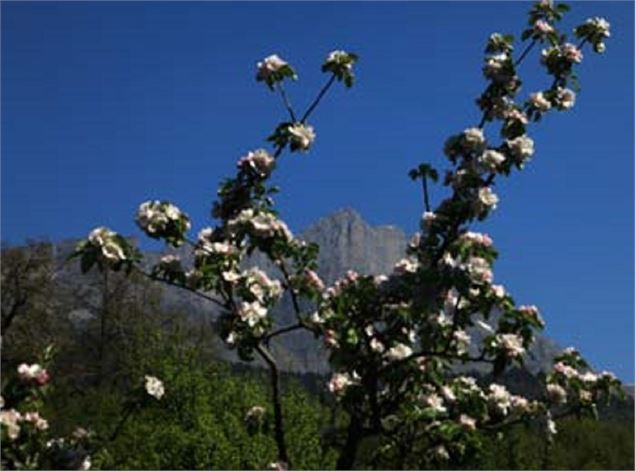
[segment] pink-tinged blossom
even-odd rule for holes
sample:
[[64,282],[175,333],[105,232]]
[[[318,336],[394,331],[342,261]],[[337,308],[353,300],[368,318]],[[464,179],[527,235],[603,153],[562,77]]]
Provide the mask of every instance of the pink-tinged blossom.
[[419,264],[417,260],[413,259],[404,258],[399,261],[395,264],[394,269],[395,273],[399,274],[414,273],[418,270]]
[[522,315],[537,322],[542,326],[545,324],[539,312],[538,308],[534,305],[520,305],[517,309]]
[[311,287],[319,291],[323,291],[325,287],[324,283],[316,272],[312,270],[308,269],[304,273],[307,284]]
[[48,429],[49,427],[48,421],[41,417],[37,411],[29,412],[25,413],[23,417],[23,421],[31,423],[37,430],[43,431]]
[[42,386],[48,383],[50,379],[49,373],[42,366],[38,364],[34,364],[30,365],[24,363],[19,365],[17,371],[19,376],[23,381],[32,382]]
[[328,384],[328,388],[330,392],[338,396],[341,396],[349,386],[355,383],[348,373],[334,373],[331,379]]
[[567,43],[562,46],[561,51],[564,58],[570,62],[577,63],[581,63],[583,58],[582,52],[574,45],[570,43]]
[[538,33],[544,34],[548,34],[554,32],[554,28],[547,22],[541,19],[538,19],[534,24],[534,30]]
[[500,285],[491,285],[491,290],[494,295],[498,300],[502,299],[506,296],[506,292],[504,286]]
[[471,278],[474,283],[491,283],[493,280],[493,274],[490,266],[486,259],[479,257],[470,257],[466,263],[465,268],[469,274]]
[[331,329],[329,329],[324,332],[324,343],[327,347],[332,349],[334,348],[338,348],[339,346],[339,342],[337,332]]
[[266,318],[267,314],[267,309],[258,302],[254,301],[255,302],[242,302],[238,310],[238,315],[242,321],[246,323],[249,327],[253,327],[262,320]]
[[461,241],[488,248],[492,247],[493,242],[489,235],[475,232],[468,231],[464,233],[459,237]]
[[578,371],[574,368],[562,362],[557,362],[553,368],[555,372],[562,375],[568,379],[574,378],[578,376]]
[[509,410],[512,406],[511,401],[511,395],[507,389],[503,385],[499,385],[494,383],[489,385],[489,391],[487,397],[488,403],[492,409],[499,414],[504,416],[508,414]]
[[438,413],[443,413],[447,412],[447,408],[445,407],[444,402],[442,397],[435,393],[431,393],[423,396],[422,401],[425,407],[429,408]]
[[515,358],[521,356],[525,351],[521,337],[515,334],[506,333],[508,334],[498,334],[495,339],[496,344],[499,348],[503,349],[506,355],[511,358]]

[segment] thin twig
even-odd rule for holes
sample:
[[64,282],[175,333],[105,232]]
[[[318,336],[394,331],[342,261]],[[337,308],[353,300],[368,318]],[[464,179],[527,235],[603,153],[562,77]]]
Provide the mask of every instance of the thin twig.
[[320,91],[312,103],[304,114],[300,121],[303,125],[308,118],[312,113],[319,103],[328,90],[334,82],[336,77],[334,73]]

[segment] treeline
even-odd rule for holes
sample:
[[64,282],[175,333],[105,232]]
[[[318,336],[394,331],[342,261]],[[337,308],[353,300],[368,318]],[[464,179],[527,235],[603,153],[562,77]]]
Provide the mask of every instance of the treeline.
[[[197,319],[163,304],[161,288],[140,277],[124,278],[118,275],[93,273],[79,278],[76,267],[63,264],[53,245],[36,241],[25,247],[2,247],[2,386],[22,362],[35,362],[47,346],[54,345],[50,393],[42,414],[49,422],[51,436],[68,436],[79,426],[88,430],[103,445],[91,458],[93,468],[116,469],[262,469],[277,458],[266,374],[258,365],[236,365],[220,360],[212,319]],[[633,414],[600,421],[571,419],[560,423],[556,442],[548,444],[541,429],[520,424],[504,439],[491,432],[482,448],[461,463],[451,463],[451,469],[633,469]],[[285,420],[292,462],[297,469],[334,469],[338,450],[344,442],[345,417],[324,387],[324,379],[317,375],[285,375],[283,379]],[[370,439],[361,445],[358,467],[365,469],[426,469],[430,467],[420,450],[425,448],[425,435],[418,444],[416,440],[401,449],[386,454]],[[163,399],[133,411],[126,398],[147,373],[163,379],[166,393]]]

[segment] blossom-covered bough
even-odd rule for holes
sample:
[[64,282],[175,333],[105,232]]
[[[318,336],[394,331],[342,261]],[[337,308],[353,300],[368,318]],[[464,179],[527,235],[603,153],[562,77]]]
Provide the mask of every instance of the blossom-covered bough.
[[[270,368],[277,462],[270,464],[273,470],[291,466],[285,438],[278,365],[269,345],[275,337],[305,329],[325,341],[333,374],[327,386],[350,417],[337,467],[352,469],[360,440],[372,436],[380,439],[377,455],[396,453],[405,445],[433,463],[458,462],[476,448],[483,433],[534,419],[544,423],[548,438],[556,433],[555,420],[569,414],[596,413],[596,403],[619,389],[619,382],[609,373],[594,374],[576,351],[567,349],[557,360],[540,397],[528,398],[515,395],[499,384],[480,385],[475,378],[454,374],[456,364],[488,363],[496,376],[512,365],[522,366],[524,355],[544,323],[536,306],[518,306],[503,286],[494,284],[492,265],[498,255],[489,236],[469,231],[469,223],[486,219],[500,201],[493,188],[497,180],[525,167],[534,153],[534,141],[525,133],[530,124],[540,121],[546,112],[568,110],[575,104],[575,65],[583,60],[582,47],[589,43],[598,54],[604,51],[610,27],[604,19],[593,18],[574,30],[579,43],[573,46],[556,26],[569,7],[543,0],[532,7],[522,39],[527,44],[520,54],[515,53],[513,36],[492,34],[487,42],[483,72],[488,85],[476,102],[483,114],[480,123],[448,138],[444,150],[450,164],[442,183],[452,192],[433,209],[428,184],[439,180],[439,171],[424,163],[409,173],[411,178],[422,182],[424,206],[420,232],[413,237],[405,256],[388,276],[351,273],[327,288],[316,273],[317,246],[295,238],[274,208],[273,196],[278,189],[268,183],[285,150],[308,153],[317,133],[307,121],[336,80],[352,87],[357,56],[341,50],[330,52],[321,69],[330,76],[306,111],[297,115],[283,84],[298,77],[292,66],[275,54],[258,63],[256,79],[279,94],[289,119],[279,124],[268,139],[274,149],[253,149],[238,160],[236,175],[222,182],[211,213],[218,224],[200,231],[196,240],[189,239],[190,219],[172,203],[152,200],[140,205],[136,223],[148,235],[175,247],[190,244],[195,263],[186,268],[178,258],[170,254],[149,270],[143,268],[140,254],[126,239],[105,228],[96,229],[76,250],[84,269],[140,271],[150,278],[188,290],[219,307],[218,328],[221,338],[247,362],[259,356]],[[529,94],[524,102],[517,100],[522,83],[517,70],[537,44],[543,46],[541,61],[552,80],[547,88]],[[290,296],[297,320],[292,325],[278,325],[269,313],[286,291]],[[270,274],[257,267],[247,268],[247,258],[256,251],[265,255],[277,269]],[[481,345],[471,344],[469,329],[480,328],[486,333]],[[500,140],[485,135],[486,124],[500,124]]]

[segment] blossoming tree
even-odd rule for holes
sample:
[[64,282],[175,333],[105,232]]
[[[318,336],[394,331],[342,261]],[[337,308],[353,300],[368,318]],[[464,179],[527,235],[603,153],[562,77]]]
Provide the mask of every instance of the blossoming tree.
[[[556,434],[556,420],[572,413],[595,413],[597,402],[619,388],[619,383],[611,373],[593,373],[577,351],[568,348],[558,358],[539,398],[527,398],[512,394],[501,384],[480,385],[475,378],[454,374],[456,364],[486,363],[496,376],[512,365],[522,365],[524,354],[544,324],[536,306],[518,306],[502,285],[493,284],[492,266],[498,254],[489,236],[468,230],[471,222],[485,220],[500,200],[493,190],[496,181],[526,167],[534,152],[534,142],[525,132],[547,112],[568,110],[576,103],[574,67],[582,61],[584,45],[602,54],[610,25],[602,18],[591,18],[574,30],[578,45],[571,44],[557,26],[568,6],[544,0],[531,7],[528,26],[520,36],[526,47],[517,55],[513,36],[492,33],[487,42],[483,73],[488,84],[476,102],[483,114],[480,123],[448,138],[444,151],[450,164],[442,182],[452,193],[433,209],[428,185],[439,180],[439,172],[426,162],[410,172],[411,179],[421,181],[425,207],[420,232],[413,237],[403,258],[389,275],[362,275],[351,272],[328,288],[316,273],[317,246],[295,238],[275,209],[273,196],[278,190],[269,181],[284,152],[308,152],[317,134],[308,122],[326,93],[338,81],[351,88],[357,55],[339,50],[330,53],[321,67],[328,79],[311,104],[301,114],[293,107],[283,85],[298,78],[293,66],[275,54],[258,63],[256,79],[281,97],[288,118],[276,126],[268,140],[273,148],[251,150],[238,160],[236,174],[222,182],[212,212],[217,224],[201,230],[196,240],[188,237],[190,218],[169,201],[147,201],[139,207],[136,222],[147,235],[175,247],[190,245],[194,255],[193,266],[186,267],[179,258],[169,254],[149,270],[142,267],[140,253],[123,237],[106,228],[96,228],[76,250],[83,270],[141,271],[149,278],[185,289],[211,302],[220,312],[217,325],[220,336],[246,362],[258,357],[270,368],[274,432],[279,456],[272,469],[292,467],[286,443],[278,364],[270,346],[279,336],[303,329],[322,339],[328,350],[332,376],[327,386],[350,418],[337,466],[342,469],[352,469],[360,441],[369,436],[379,439],[378,453],[391,453],[398,444],[411,443],[432,465],[459,460],[475,449],[484,433],[503,430],[516,422],[538,420],[549,438]],[[519,67],[538,44],[544,46],[540,60],[552,84],[521,99]],[[285,292],[291,297],[296,322],[282,326],[269,314]],[[257,267],[246,268],[246,259],[256,251],[265,255],[277,270],[270,274]],[[475,327],[487,332],[481,344],[473,345],[467,329]],[[486,125],[500,126],[500,139],[485,134]],[[249,417],[266,413],[263,408],[255,408]]]

